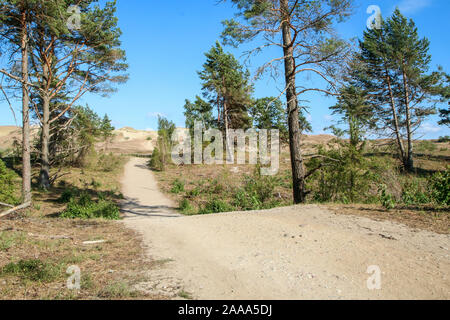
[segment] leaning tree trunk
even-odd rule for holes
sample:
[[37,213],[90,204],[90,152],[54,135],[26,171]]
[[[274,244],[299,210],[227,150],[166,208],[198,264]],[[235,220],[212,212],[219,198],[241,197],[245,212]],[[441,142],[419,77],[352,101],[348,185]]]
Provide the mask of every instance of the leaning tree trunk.
[[295,64],[293,52],[294,51],[289,23],[290,19],[289,12],[289,0],[280,0],[280,8],[282,15],[282,30],[283,36],[284,54],[286,93],[288,108],[289,139],[291,158],[293,185],[293,190],[294,202],[297,204],[305,202],[306,193],[305,178],[305,172],[304,163],[301,151],[301,133],[299,123],[299,118],[298,101],[296,93],[296,87]]
[[408,147],[407,154],[404,165],[406,170],[411,173],[414,169],[413,148],[413,138],[411,122],[410,98],[409,95],[409,88],[407,76],[405,71],[403,69],[403,77],[405,106],[406,120]]
[[406,154],[402,138],[400,131],[400,127],[397,113],[394,95],[392,87],[391,79],[386,68],[386,79],[388,86],[390,100],[392,115],[393,116],[394,130],[399,150],[400,157],[403,164],[405,164]]
[[31,166],[30,133],[29,106],[28,72],[28,39],[26,15],[25,11],[22,15],[22,36],[21,43],[22,65],[22,105],[23,128],[22,129],[22,195],[24,203],[29,203],[32,201],[31,186]]

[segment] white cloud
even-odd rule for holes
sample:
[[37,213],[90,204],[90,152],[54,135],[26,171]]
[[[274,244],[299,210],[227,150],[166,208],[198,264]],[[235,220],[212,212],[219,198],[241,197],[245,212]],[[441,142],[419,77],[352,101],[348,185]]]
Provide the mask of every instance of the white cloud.
[[150,132],[156,131],[154,129],[150,128],[146,128],[145,131]]
[[425,8],[430,6],[432,2],[432,0],[402,0],[398,5],[398,7],[403,14],[412,14],[417,12]]
[[329,122],[333,120],[333,117],[330,115],[325,115],[324,118],[325,121]]
[[420,129],[421,129],[421,131],[427,134],[432,133],[437,133],[441,131],[443,129],[431,123],[427,122],[422,125]]

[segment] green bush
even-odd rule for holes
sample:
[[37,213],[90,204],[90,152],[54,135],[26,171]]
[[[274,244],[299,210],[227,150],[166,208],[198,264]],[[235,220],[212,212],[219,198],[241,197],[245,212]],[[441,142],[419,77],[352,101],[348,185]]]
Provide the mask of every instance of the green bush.
[[227,203],[221,200],[217,199],[211,199],[211,200],[207,202],[205,206],[199,211],[199,214],[204,214],[219,213],[235,211],[233,207]]
[[164,166],[161,153],[160,152],[158,148],[155,148],[152,154],[150,161],[148,162],[148,166],[152,169],[160,171],[162,171],[164,170]]
[[339,150],[332,146],[328,151],[323,146],[319,146],[318,155],[307,162],[307,169],[315,173],[310,176],[307,182],[314,201],[319,202],[337,202],[341,203],[358,202],[370,202],[370,191],[373,185],[376,185],[376,175],[370,166],[374,165],[363,156],[363,145],[357,148],[349,144],[339,141],[340,145]]
[[447,167],[446,172],[439,172],[434,175],[430,178],[428,182],[431,196],[436,203],[444,205],[450,205],[450,167]]
[[0,202],[11,204],[11,205],[18,204],[19,200],[15,195],[16,190],[15,189],[15,179],[16,177],[13,171],[9,170],[6,166],[3,161],[0,160]]
[[388,210],[394,209],[395,207],[395,200],[393,196],[389,193],[388,193],[386,185],[380,185],[379,189],[380,195],[380,201],[384,208],[385,208]]
[[197,187],[191,190],[192,191],[187,192],[187,197],[192,198],[198,197],[201,193],[201,190]]
[[444,137],[440,137],[438,140],[438,143],[445,143],[450,142],[450,136],[442,136]]
[[245,183],[244,188],[247,193],[257,198],[260,203],[264,203],[273,196],[273,194],[275,187],[275,181],[273,177],[269,176],[261,176],[259,169],[256,169],[255,175],[245,177]]
[[120,212],[118,206],[114,202],[100,198],[98,201],[91,200],[93,199],[86,193],[82,193],[77,199],[73,197],[70,200],[65,211],[61,214],[61,218],[76,219],[99,219],[116,220],[120,219]]
[[261,209],[262,205],[263,205],[256,195],[254,194],[248,194],[245,190],[241,189],[240,189],[235,193],[234,198],[234,205],[244,211],[254,210],[258,210]]
[[1,274],[6,275],[10,275],[17,276],[24,280],[29,280],[37,282],[51,282],[56,279],[61,275],[61,269],[49,263],[45,263],[40,260],[36,259],[32,259],[28,260],[22,260],[16,263],[11,262],[2,268]]
[[192,205],[188,199],[182,199],[180,203],[180,209],[183,214],[188,215],[193,214],[195,210],[195,209]]
[[63,203],[68,203],[72,200],[80,195],[78,190],[74,188],[70,188],[65,190],[64,190],[59,199],[58,198],[58,202]]
[[244,177],[244,183],[243,187],[236,190],[233,203],[235,207],[245,211],[250,210],[257,210],[271,208],[274,206],[274,202],[269,201],[273,196],[274,190],[277,182],[275,178],[270,176],[262,176],[260,173],[260,168],[256,167],[252,176],[248,175]]
[[173,186],[171,190],[171,193],[176,194],[178,194],[185,191],[185,187],[184,182],[181,181],[177,179],[173,182]]
[[409,179],[407,183],[403,186],[402,199],[405,205],[410,205],[425,204],[430,202],[430,199],[426,192],[420,185],[418,179]]

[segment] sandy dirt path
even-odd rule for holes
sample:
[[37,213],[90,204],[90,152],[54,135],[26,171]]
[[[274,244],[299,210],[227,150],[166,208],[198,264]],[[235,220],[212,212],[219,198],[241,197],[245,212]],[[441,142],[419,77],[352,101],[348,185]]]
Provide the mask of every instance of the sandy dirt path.
[[[374,221],[363,217],[337,215],[317,206],[296,206],[265,211],[186,217],[178,216],[173,210],[174,204],[159,192],[153,174],[145,168],[145,161],[138,159],[133,159],[127,164],[123,181],[123,192],[127,198],[122,209],[126,215],[124,223],[142,234],[150,257],[160,262],[159,267],[149,271],[150,282],[139,285],[142,289],[176,298],[181,291],[189,292],[193,298],[205,299],[450,299],[450,236],[415,230],[396,223]],[[369,290],[367,283],[372,274],[366,272],[371,265],[380,270],[381,289]]]

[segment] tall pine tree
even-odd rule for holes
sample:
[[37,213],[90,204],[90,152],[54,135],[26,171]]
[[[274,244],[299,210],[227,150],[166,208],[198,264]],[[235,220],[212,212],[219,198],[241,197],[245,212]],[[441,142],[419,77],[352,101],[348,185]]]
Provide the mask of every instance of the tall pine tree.
[[[298,119],[305,119],[301,114],[298,97],[309,92],[318,92],[328,94],[336,94],[333,80],[336,73],[336,65],[345,60],[347,45],[335,35],[334,24],[341,21],[350,14],[352,1],[347,0],[231,0],[238,8],[237,18],[225,21],[224,26],[223,38],[227,44],[237,45],[257,39],[262,39],[262,45],[255,48],[251,53],[258,53],[268,48],[278,47],[282,54],[266,62],[260,69],[258,74],[268,71],[276,72],[281,63],[284,70],[285,87],[283,91],[286,95],[289,130],[289,139],[291,158],[293,186],[293,197],[295,203],[302,203],[307,199],[306,178],[310,175],[306,172],[301,147],[302,133]],[[314,86],[310,81],[306,81],[300,85],[298,78],[302,76],[308,77],[314,75],[327,83],[328,88]]]
[[397,143],[399,156],[406,171],[412,171],[414,167],[414,134],[426,118],[435,112],[436,96],[437,98],[443,77],[443,72],[435,72],[429,73],[431,58],[429,54],[429,41],[425,38],[420,38],[414,22],[405,18],[397,8],[392,17],[383,22],[380,29],[365,30],[363,39],[360,43],[361,52],[360,59],[364,66],[359,74],[361,86],[368,92],[378,116],[380,130],[393,136]]

